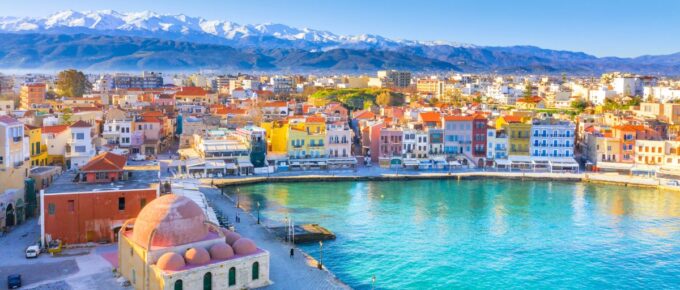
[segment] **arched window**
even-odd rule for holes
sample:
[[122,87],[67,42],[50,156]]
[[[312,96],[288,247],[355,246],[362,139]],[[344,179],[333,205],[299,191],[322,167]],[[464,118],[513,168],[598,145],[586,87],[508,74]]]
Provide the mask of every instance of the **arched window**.
[[259,262],[254,262],[252,266],[252,280],[256,280],[259,279]]
[[234,286],[236,283],[236,270],[233,266],[229,271],[229,281],[228,285],[230,286]]
[[174,290],[183,290],[183,282],[180,278],[179,280],[176,280],[174,284]]
[[211,272],[207,272],[204,276],[203,281],[203,289],[206,290],[212,290],[212,276]]

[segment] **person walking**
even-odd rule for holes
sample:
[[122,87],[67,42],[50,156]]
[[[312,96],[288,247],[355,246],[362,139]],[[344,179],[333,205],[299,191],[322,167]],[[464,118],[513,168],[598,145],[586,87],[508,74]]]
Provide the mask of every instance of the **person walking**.
[[294,248],[291,248],[290,251],[290,258],[293,259],[294,257]]

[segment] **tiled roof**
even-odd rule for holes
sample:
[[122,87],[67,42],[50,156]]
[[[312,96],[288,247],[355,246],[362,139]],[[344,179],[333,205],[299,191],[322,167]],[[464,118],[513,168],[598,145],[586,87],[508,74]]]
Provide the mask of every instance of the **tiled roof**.
[[202,96],[207,94],[207,93],[203,88],[197,87],[182,87],[181,90],[176,92],[177,97],[178,96]]
[[56,125],[54,126],[46,126],[42,127],[42,132],[43,134],[50,133],[59,133],[63,132],[68,129],[69,126],[67,125]]
[[645,130],[645,126],[641,125],[618,125],[620,126],[615,126],[611,128],[622,131],[641,131]]
[[325,122],[325,118],[320,116],[310,116],[306,117],[306,122],[316,122],[321,123]]
[[73,124],[69,126],[72,128],[83,128],[92,127],[91,125],[86,122],[82,120],[80,120],[76,122]]
[[476,118],[474,117],[476,116],[466,116],[454,115],[450,115],[448,116],[444,116],[444,120],[447,121],[471,121]]
[[126,164],[126,158],[127,157],[108,152],[106,152],[92,158],[89,162],[79,169],[84,172],[93,171],[122,171]]
[[423,121],[424,122],[441,122],[441,115],[437,112],[432,111],[430,112],[422,112],[420,113],[420,117]]

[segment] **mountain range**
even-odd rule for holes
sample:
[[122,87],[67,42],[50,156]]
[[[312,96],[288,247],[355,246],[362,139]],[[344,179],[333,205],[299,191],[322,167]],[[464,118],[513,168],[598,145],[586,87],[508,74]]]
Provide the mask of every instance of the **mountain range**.
[[615,70],[649,74],[676,75],[680,73],[680,53],[658,56],[643,56],[635,58],[597,57],[585,53],[544,49],[532,46],[491,47],[444,41],[428,41],[396,40],[372,34],[352,35],[339,35],[331,32],[306,28],[300,29],[280,24],[241,25],[233,22],[206,19],[184,15],[165,15],[147,11],[143,12],[122,13],[110,10],[79,12],[67,10],[42,18],[0,17],[0,36],[3,40],[0,46],[0,69],[58,69],[70,67],[91,70],[170,70],[177,71],[202,69],[252,71],[313,71],[368,72],[380,69],[404,69],[420,71],[447,71],[500,73],[595,74]]

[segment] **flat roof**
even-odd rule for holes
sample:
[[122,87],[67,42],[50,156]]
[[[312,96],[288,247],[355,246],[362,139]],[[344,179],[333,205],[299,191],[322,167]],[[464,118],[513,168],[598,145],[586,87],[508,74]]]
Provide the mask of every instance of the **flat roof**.
[[133,173],[127,180],[103,183],[97,183],[73,182],[76,176],[76,172],[65,172],[58,178],[45,190],[45,194],[53,194],[85,192],[125,190],[144,189],[154,188],[151,186],[159,183],[159,170],[148,170],[140,168],[130,168],[126,167],[124,171]]
[[30,173],[31,174],[41,174],[49,171],[58,169],[60,167],[54,166],[39,166],[31,168]]

